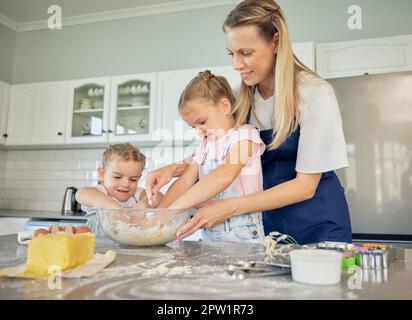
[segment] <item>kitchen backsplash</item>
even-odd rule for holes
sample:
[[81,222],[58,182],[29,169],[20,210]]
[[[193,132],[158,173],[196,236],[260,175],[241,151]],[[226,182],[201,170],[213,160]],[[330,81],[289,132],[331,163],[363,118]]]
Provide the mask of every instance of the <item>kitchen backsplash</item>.
[[[54,150],[0,150],[0,209],[52,211],[61,210],[62,202],[66,187],[71,186],[79,187],[98,184],[97,169],[101,161],[101,156],[104,149],[73,149],[67,150],[58,149]],[[145,171],[139,185],[144,188],[146,172],[172,162],[181,160],[195,150],[195,146],[189,146],[184,148],[160,147],[140,148],[147,158]]]

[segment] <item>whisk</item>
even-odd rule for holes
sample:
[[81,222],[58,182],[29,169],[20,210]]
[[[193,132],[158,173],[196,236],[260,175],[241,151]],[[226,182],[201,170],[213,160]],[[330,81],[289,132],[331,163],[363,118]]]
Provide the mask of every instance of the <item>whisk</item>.
[[301,247],[299,244],[292,236],[275,231],[269,233],[264,239],[265,253],[265,257],[264,261],[268,263],[289,264],[289,252],[294,249],[297,249]]
[[267,239],[276,246],[278,243],[281,244],[288,244],[295,245],[299,246],[299,244],[292,236],[275,231],[271,232],[270,232],[268,236],[266,236],[265,240]]

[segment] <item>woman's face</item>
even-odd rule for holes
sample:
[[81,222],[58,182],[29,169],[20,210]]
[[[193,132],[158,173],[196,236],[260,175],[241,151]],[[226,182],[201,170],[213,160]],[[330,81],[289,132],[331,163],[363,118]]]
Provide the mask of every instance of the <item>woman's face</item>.
[[259,84],[272,83],[274,76],[274,64],[276,45],[275,40],[269,42],[260,35],[259,35],[257,26],[252,25],[246,25],[232,28],[226,27],[225,31],[228,54],[232,57],[234,69],[239,71],[243,81],[246,85],[251,86]]

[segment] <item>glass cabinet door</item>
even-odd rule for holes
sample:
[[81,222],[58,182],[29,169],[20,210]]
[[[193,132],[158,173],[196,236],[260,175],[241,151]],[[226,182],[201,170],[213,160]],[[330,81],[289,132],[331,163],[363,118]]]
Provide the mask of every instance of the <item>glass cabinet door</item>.
[[71,121],[68,126],[68,130],[71,140],[79,142],[100,141],[107,139],[106,131],[107,127],[106,120],[108,111],[107,106],[108,86],[103,79],[103,81],[83,81],[75,82],[70,86],[71,104],[70,108],[71,112],[69,116]]
[[149,133],[150,89],[150,82],[136,80],[132,80],[122,84],[119,84],[117,88],[118,96],[118,101],[117,105],[115,133],[117,135],[126,135],[147,134]]
[[88,84],[75,89],[74,94],[73,119],[72,124],[72,137],[93,136],[101,136],[103,129],[103,108],[104,86],[93,84]]
[[112,78],[112,87],[111,120],[111,134],[110,136],[111,140],[124,141],[142,138],[146,140],[151,132],[151,127],[154,100],[153,85],[154,75],[140,75],[135,76],[124,76]]

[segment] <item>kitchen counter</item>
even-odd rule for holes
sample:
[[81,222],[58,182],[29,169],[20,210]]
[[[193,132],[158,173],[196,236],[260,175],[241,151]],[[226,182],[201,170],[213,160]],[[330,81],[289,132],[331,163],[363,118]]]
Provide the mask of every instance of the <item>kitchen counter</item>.
[[82,215],[64,215],[59,211],[45,211],[23,210],[16,210],[0,209],[0,217],[26,218],[50,219],[63,220],[61,219],[68,220],[88,220]]
[[[352,275],[344,274],[340,284],[329,286],[317,286],[300,284],[293,281],[290,275],[263,277],[248,277],[244,279],[235,279],[224,270],[224,266],[239,260],[261,260],[263,256],[263,246],[255,244],[206,243],[186,241],[170,243],[166,246],[139,248],[118,245],[110,240],[98,240],[96,244],[96,252],[104,252],[109,249],[115,250],[118,254],[114,263],[92,278],[76,279],[63,279],[61,289],[49,289],[47,280],[0,279],[0,299],[412,299],[412,249],[399,249],[404,256],[403,260],[395,260],[386,271],[370,270],[362,275],[361,289],[350,289],[348,283]],[[17,245],[16,235],[0,236],[0,268],[19,264],[25,261],[27,247]]]

